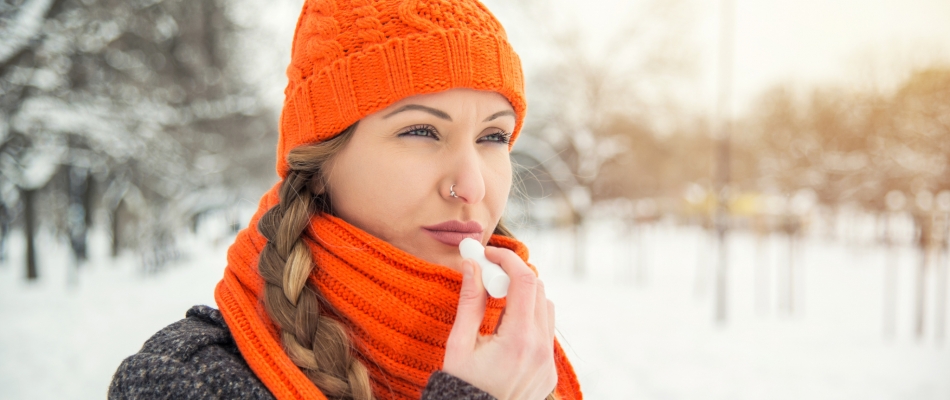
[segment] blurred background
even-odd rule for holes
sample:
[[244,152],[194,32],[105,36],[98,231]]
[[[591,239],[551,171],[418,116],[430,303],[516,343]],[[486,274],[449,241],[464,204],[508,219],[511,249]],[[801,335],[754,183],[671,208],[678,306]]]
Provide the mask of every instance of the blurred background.
[[[587,399],[950,399],[950,351],[947,337],[950,218],[950,2],[943,0],[801,1],[705,0],[486,0],[521,56],[527,81],[529,113],[512,157],[517,164],[517,184],[505,217],[517,236],[526,243],[558,309],[558,336],[574,365]],[[191,304],[214,304],[213,288],[222,275],[227,247],[248,221],[261,194],[275,182],[274,153],[291,39],[302,0],[3,0],[0,11],[0,399],[102,398],[118,364],[157,330],[182,318]]]

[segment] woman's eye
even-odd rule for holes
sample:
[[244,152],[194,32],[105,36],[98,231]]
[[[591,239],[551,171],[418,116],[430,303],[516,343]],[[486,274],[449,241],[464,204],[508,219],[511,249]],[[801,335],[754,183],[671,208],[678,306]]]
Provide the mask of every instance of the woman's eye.
[[412,136],[431,137],[438,140],[438,135],[436,131],[433,127],[426,125],[420,125],[414,126],[408,128],[397,136]]
[[482,140],[490,142],[494,142],[506,144],[510,143],[511,134],[503,131],[500,131],[483,137]]

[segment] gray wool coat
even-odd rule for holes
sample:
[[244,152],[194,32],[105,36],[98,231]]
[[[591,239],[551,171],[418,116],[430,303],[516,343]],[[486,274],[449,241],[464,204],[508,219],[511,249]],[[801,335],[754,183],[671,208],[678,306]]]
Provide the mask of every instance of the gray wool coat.
[[[123,361],[114,375],[108,393],[109,399],[179,399],[183,400],[212,399],[275,399],[249,367],[241,355],[220,312],[208,306],[195,306],[186,312],[186,318],[166,327],[147,340],[141,350]],[[422,400],[446,400],[450,399],[481,400],[496,398],[458,378],[437,370],[430,377],[422,395]]]

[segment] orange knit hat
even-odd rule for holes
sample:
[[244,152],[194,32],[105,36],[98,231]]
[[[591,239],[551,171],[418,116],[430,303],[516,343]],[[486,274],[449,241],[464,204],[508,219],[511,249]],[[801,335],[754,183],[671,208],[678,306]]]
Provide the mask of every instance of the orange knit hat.
[[331,138],[363,117],[411,95],[430,93],[461,87],[499,92],[508,99],[517,115],[516,127],[512,133],[511,145],[522,127],[526,106],[520,60],[508,42],[504,29],[484,5],[475,0],[306,0],[295,30],[290,65],[286,71],[289,79],[282,112],[277,150],[277,172],[283,179],[288,171],[286,157],[289,151],[298,146]]

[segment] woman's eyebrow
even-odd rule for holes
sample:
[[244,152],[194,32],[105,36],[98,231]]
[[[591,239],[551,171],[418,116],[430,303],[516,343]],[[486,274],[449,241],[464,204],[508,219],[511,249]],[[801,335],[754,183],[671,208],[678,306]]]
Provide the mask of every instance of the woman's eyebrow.
[[437,117],[451,122],[452,120],[450,116],[446,112],[433,108],[421,105],[415,104],[410,104],[402,107],[384,116],[383,119],[388,118],[393,115],[402,112],[412,110],[416,110],[426,112],[433,115]]
[[517,118],[517,116],[514,111],[510,110],[506,110],[504,111],[496,112],[483,121],[484,122],[488,122],[493,120],[502,116],[511,116]]

